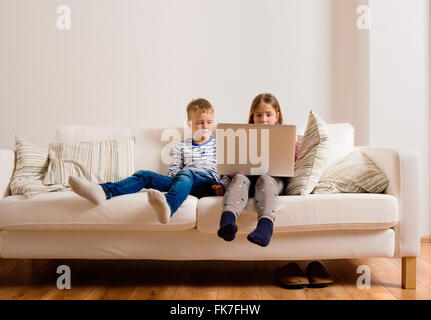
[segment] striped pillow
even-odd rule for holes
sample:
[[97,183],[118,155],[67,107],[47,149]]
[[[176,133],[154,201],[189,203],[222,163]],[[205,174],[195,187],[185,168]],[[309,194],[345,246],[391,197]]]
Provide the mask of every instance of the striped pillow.
[[291,195],[305,195],[310,194],[318,182],[323,172],[329,155],[330,139],[329,129],[325,123],[318,115],[311,111],[310,112],[307,126],[298,151],[297,160],[295,164],[294,176],[289,179],[287,188],[286,189],[286,194]]
[[46,186],[42,184],[42,180],[46,173],[49,161],[47,149],[41,148],[27,141],[20,137],[15,136],[16,161],[14,173],[11,179],[10,186],[11,195],[24,195],[29,198],[38,193],[55,191],[65,189],[65,185],[58,185]]
[[53,143],[49,145],[48,153],[49,155],[49,166],[43,181],[44,185],[61,184],[68,185],[68,179],[70,175],[82,177],[95,183],[117,182],[131,176],[134,172],[134,150],[135,138],[127,138],[111,140],[73,143],[69,144],[65,143]]
[[384,191],[389,184],[389,180],[384,173],[380,171],[371,159],[359,151],[354,151],[342,160],[337,163],[326,170],[313,192],[314,193],[362,193],[366,192],[371,193],[380,193]]

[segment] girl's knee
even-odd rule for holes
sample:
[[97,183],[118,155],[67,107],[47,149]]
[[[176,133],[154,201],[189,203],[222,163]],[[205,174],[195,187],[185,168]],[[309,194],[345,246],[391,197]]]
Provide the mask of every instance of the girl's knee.
[[261,202],[264,200],[266,204],[271,206],[274,204],[268,203],[274,201],[278,199],[277,185],[275,179],[268,175],[263,175],[258,178],[258,179],[256,183],[255,192],[254,198],[256,203]]
[[271,184],[272,185],[276,185],[275,181],[271,176],[267,175],[262,175],[257,179],[256,186],[259,186],[263,184],[267,185]]
[[236,174],[232,180],[232,183],[235,183],[248,184],[249,186],[250,182],[250,181],[247,176],[246,176],[242,174]]

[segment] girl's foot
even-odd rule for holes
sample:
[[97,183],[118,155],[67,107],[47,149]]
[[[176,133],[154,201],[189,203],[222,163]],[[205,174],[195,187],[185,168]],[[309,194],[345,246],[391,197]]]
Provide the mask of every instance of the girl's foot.
[[235,236],[236,233],[238,229],[235,223],[236,221],[236,217],[234,213],[229,211],[224,211],[221,217],[220,223],[220,227],[218,231],[218,236],[222,238],[226,241],[230,241],[234,240]]
[[266,218],[261,218],[258,222],[256,229],[251,233],[247,236],[247,239],[253,243],[263,247],[267,246],[269,244],[273,231],[273,222],[270,220]]
[[156,212],[159,220],[162,224],[166,224],[169,222],[171,214],[171,210],[166,200],[166,198],[163,193],[157,190],[153,189],[149,189],[148,192],[148,200],[150,204]]
[[69,176],[68,182],[72,190],[77,194],[83,197],[97,205],[106,200],[106,195],[103,189],[100,185],[75,176]]

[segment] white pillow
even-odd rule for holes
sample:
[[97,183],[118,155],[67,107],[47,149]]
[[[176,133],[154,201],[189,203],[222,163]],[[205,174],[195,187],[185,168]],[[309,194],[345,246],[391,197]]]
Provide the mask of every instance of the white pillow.
[[353,126],[348,123],[337,123],[333,124],[329,124],[328,127],[330,135],[331,141],[330,145],[330,149],[326,165],[327,169],[332,166],[339,161],[344,158],[354,150],[354,138],[355,130]]

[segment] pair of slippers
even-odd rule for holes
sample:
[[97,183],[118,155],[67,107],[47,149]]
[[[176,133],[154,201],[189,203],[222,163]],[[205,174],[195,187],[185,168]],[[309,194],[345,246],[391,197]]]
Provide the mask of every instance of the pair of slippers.
[[275,270],[275,276],[277,281],[284,287],[290,289],[301,289],[307,287],[317,288],[321,288],[326,287],[333,283],[333,280],[329,273],[326,269],[321,263],[317,261],[313,261],[307,265],[305,274],[297,264],[293,262],[286,265]]

